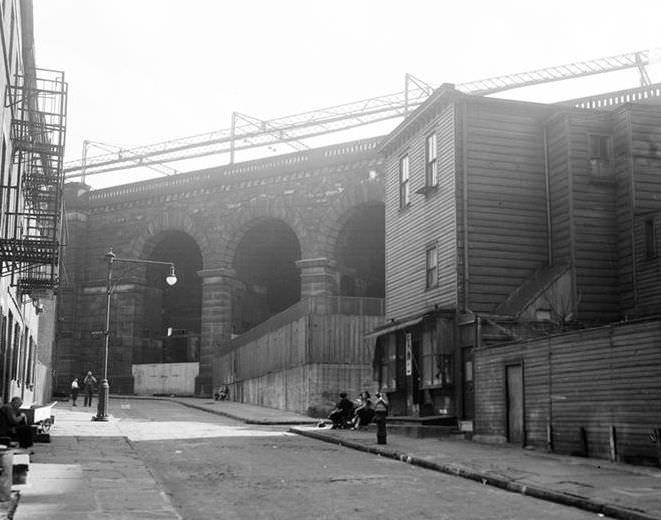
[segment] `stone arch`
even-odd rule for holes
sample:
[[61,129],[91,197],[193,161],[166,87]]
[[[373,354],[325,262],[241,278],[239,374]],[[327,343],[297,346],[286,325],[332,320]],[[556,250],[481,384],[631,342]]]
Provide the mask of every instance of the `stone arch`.
[[284,310],[297,302],[300,298],[300,277],[297,263],[301,256],[301,246],[299,237],[292,225],[292,213],[283,208],[279,211],[269,211],[270,207],[263,205],[260,210],[244,212],[233,220],[233,232],[226,246],[225,263],[233,274],[232,305],[232,333],[241,334],[273,315]]
[[338,238],[342,230],[348,221],[354,216],[356,211],[362,207],[374,205],[384,205],[384,186],[382,182],[375,180],[371,180],[362,184],[359,189],[352,190],[344,193],[342,197],[336,198],[331,205],[327,217],[327,227],[324,234],[326,239],[319,246],[323,248],[318,252],[318,256],[333,258]]
[[265,199],[253,201],[248,205],[241,207],[236,213],[231,216],[230,224],[225,231],[221,240],[222,249],[219,253],[222,266],[232,266],[239,244],[247,232],[258,223],[270,220],[276,220],[281,221],[291,228],[301,245],[301,252],[303,256],[303,245],[307,230],[302,217],[293,205],[287,203],[281,198],[278,199]]
[[146,222],[139,232],[137,237],[131,242],[129,251],[126,254],[136,258],[147,258],[150,256],[157,244],[161,233],[171,231],[180,231],[189,235],[197,244],[200,249],[202,256],[203,265],[206,265],[213,253],[210,241],[208,235],[199,228],[190,216],[179,210],[173,210],[169,210]]
[[328,221],[323,256],[332,260],[336,275],[337,293],[342,296],[374,297],[381,298],[385,297],[385,208],[382,193],[378,188],[381,184],[371,183],[362,190],[357,190],[337,201],[332,208],[332,216]]

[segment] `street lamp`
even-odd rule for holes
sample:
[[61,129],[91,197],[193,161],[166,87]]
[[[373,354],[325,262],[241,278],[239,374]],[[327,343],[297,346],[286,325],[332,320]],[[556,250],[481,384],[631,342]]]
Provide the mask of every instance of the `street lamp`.
[[107,421],[109,417],[108,412],[109,385],[108,380],[108,361],[110,330],[111,302],[111,292],[113,264],[117,262],[159,265],[169,266],[170,270],[165,279],[166,283],[170,286],[174,286],[178,281],[176,276],[174,263],[168,262],[117,257],[111,248],[104,256],[107,265],[106,288],[106,316],[105,325],[103,333],[104,337],[104,351],[103,378],[100,385],[97,411],[97,415],[92,418],[96,421]]

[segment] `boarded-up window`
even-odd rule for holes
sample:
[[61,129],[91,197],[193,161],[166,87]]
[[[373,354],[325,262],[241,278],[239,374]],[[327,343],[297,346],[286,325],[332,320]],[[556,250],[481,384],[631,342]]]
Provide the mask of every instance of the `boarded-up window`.
[[410,203],[409,169],[409,159],[408,154],[400,158],[399,167],[400,193],[400,208],[407,207]]
[[435,187],[438,181],[437,178],[437,138],[435,132],[426,137],[425,164],[426,187]]

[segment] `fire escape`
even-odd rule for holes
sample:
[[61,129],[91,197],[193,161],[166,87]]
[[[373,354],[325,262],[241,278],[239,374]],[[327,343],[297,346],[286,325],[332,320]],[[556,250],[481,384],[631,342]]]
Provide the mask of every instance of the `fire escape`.
[[63,186],[63,161],[66,127],[67,89],[63,72],[44,69],[34,69],[23,75],[17,75],[14,84],[8,86],[5,95],[5,106],[11,108],[11,165],[5,165],[6,148],[3,144],[0,191],[0,275],[11,277],[11,285],[17,287],[20,294],[32,294],[54,289],[58,287]]

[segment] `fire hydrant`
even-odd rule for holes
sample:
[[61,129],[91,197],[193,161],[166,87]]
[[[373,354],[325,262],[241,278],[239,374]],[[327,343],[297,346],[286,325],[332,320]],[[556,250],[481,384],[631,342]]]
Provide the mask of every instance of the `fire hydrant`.
[[386,419],[388,411],[388,405],[382,393],[376,392],[375,413],[374,421],[377,426],[377,444],[382,445],[387,444],[387,440]]

